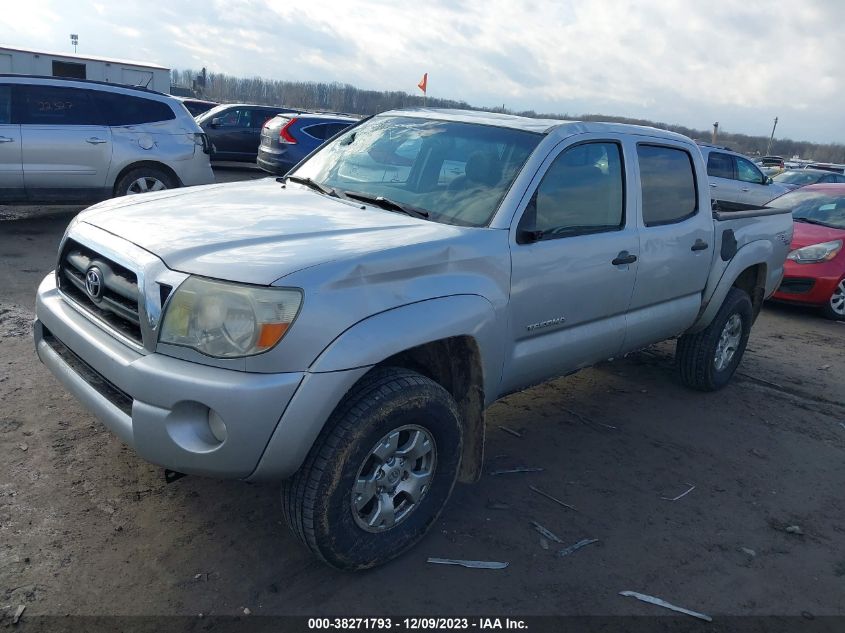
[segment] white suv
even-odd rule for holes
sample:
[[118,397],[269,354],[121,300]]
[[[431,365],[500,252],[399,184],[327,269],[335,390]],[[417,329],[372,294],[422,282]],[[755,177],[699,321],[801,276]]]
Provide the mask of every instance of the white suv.
[[171,96],[145,89],[98,82],[18,75],[0,75],[0,202],[92,202],[110,197],[215,182],[209,159],[210,147],[206,136],[182,104]]
[[757,207],[763,206],[773,199],[790,190],[786,187],[774,182],[767,176],[748,158],[727,148],[703,143],[699,143],[699,147],[706,163],[711,192],[711,199],[742,206]]

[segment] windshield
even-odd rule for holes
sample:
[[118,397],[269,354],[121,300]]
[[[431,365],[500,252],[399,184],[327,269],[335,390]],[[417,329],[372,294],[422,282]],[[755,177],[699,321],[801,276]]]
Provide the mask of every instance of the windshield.
[[351,130],[323,148],[296,171],[296,176],[306,178],[343,194],[359,194],[368,198],[382,197],[396,204],[425,212],[430,220],[468,226],[483,226],[489,222],[528,157],[543,137],[539,134],[499,127],[401,116],[378,116]]
[[801,170],[783,172],[773,177],[773,181],[786,184],[806,185],[816,183],[823,174],[816,173],[818,172],[802,170]]
[[768,203],[767,206],[782,209],[791,208],[794,220],[803,220],[833,228],[845,229],[845,192],[815,191],[798,190],[783,195]]

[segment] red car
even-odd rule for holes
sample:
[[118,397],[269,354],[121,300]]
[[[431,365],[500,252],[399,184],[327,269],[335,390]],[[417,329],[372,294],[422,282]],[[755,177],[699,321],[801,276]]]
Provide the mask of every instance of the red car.
[[820,307],[826,318],[845,320],[845,207],[845,184],[815,184],[785,194],[768,203],[769,207],[792,208],[794,223],[794,234],[789,255],[786,262],[784,279],[772,299]]

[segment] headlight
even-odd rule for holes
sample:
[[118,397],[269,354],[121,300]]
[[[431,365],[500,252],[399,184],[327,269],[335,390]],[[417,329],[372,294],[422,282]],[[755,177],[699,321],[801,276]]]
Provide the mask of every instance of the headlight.
[[832,260],[841,250],[843,243],[842,239],[833,241],[811,245],[791,251],[788,255],[786,259],[800,263],[815,263]]
[[296,317],[302,302],[302,294],[300,290],[250,286],[195,277],[190,277],[177,288],[167,305],[159,337],[160,342],[190,347],[210,356],[224,358],[242,357],[261,353],[273,347],[281,340]]

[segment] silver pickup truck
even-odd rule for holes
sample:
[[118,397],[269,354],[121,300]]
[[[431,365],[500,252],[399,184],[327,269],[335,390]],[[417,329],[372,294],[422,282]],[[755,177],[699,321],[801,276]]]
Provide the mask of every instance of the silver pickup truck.
[[258,481],[281,481],[283,513],[296,536],[323,561],[340,568],[360,569],[386,562],[417,542],[440,514],[456,481],[474,482],[482,473],[486,407],[504,395],[677,336],[677,363],[684,384],[709,391],[725,386],[740,362],[755,316],[781,279],[793,228],[789,211],[765,209],[725,213],[712,210],[706,169],[699,148],[688,138],[661,130],[626,125],[539,120],[476,112],[423,110],[389,112],[364,121],[334,138],[283,178],[169,191],[108,201],[85,210],[70,224],[60,246],[56,269],[38,287],[35,343],[40,359],[80,401],[143,458],[177,472]]

